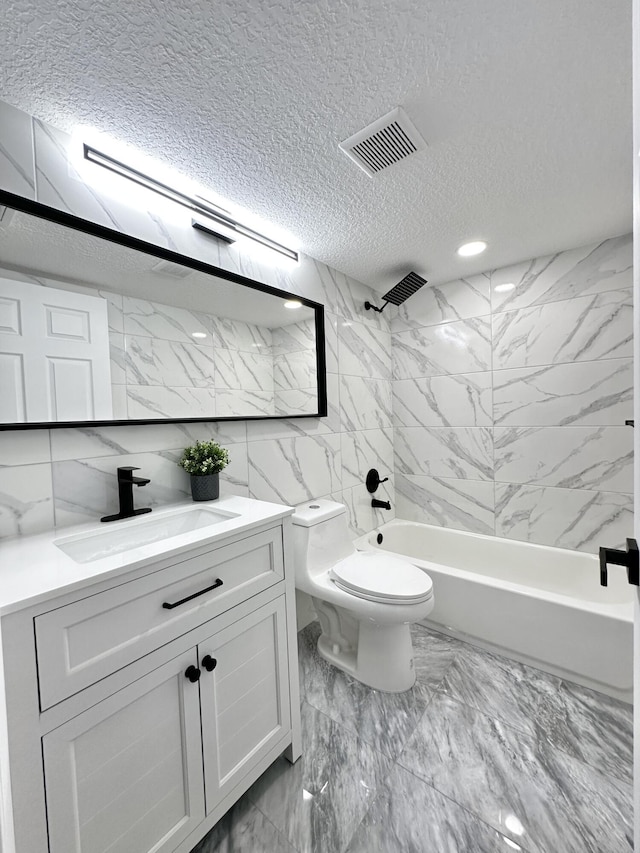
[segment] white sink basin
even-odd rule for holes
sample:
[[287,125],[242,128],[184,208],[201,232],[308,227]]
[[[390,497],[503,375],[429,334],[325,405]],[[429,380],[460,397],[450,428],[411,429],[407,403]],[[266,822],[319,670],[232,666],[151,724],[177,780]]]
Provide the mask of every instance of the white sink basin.
[[155,516],[151,515],[105,524],[104,530],[82,534],[54,540],[54,544],[77,563],[85,563],[90,562],[217,524],[239,517],[237,513],[202,507],[187,507]]

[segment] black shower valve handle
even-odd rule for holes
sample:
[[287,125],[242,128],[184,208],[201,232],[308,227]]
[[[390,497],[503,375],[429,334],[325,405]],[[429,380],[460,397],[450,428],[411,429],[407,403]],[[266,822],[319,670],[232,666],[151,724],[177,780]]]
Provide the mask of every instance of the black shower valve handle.
[[377,470],[373,468],[369,470],[366,476],[366,481],[365,481],[367,490],[372,494],[376,491],[380,484],[388,481],[388,477],[381,479]]

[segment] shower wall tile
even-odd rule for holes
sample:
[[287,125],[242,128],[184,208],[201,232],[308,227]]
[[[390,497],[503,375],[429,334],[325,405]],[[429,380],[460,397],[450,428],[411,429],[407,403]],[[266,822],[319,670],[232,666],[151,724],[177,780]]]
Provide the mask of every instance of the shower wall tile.
[[633,364],[631,359],[607,359],[600,361],[498,371],[494,377],[494,419],[496,426],[610,425],[622,425],[624,420],[633,416]]
[[492,376],[490,372],[446,376],[424,377],[416,379],[395,380],[392,384],[393,396],[393,418],[394,426],[402,427],[471,426],[491,426],[493,422],[492,417]]
[[349,526],[354,537],[363,535],[396,517],[396,506],[397,500],[394,485],[390,481],[381,485],[374,496],[380,500],[391,502],[391,510],[372,507],[372,496],[363,484],[346,489],[342,493],[342,502],[347,506]]
[[391,321],[391,329],[394,333],[436,324],[486,315],[490,313],[490,274],[482,274],[436,286],[424,285],[409,301],[398,307]]
[[[331,313],[325,312],[324,321],[325,319],[325,350],[326,366],[327,372],[333,374],[338,373],[339,369],[338,356],[338,328],[344,321],[336,315]],[[390,352],[390,340],[389,342],[389,354]]]
[[[632,289],[632,234],[626,234],[597,244],[566,251],[496,270],[491,273],[492,301],[492,311],[499,312],[615,290]],[[517,287],[505,293],[496,293],[495,286],[511,282]]]
[[391,482],[393,478],[394,452],[393,429],[373,429],[359,432],[345,432],[341,434],[342,484],[343,489],[362,485],[365,481],[368,471],[372,468],[376,468],[379,472],[381,478],[388,477]]
[[633,431],[627,427],[578,427],[565,426],[536,428],[496,428],[494,432],[495,464],[495,479],[499,482],[553,486],[562,488],[606,490],[610,492],[633,493]]
[[436,477],[445,477],[465,479],[493,480],[493,450],[492,433],[490,429],[475,427],[458,427],[456,428],[395,428],[394,433],[395,457],[395,472],[406,474],[426,474]]
[[349,431],[379,428],[390,428],[392,424],[392,407],[391,382],[384,380],[340,375],[340,405],[343,431]]
[[39,430],[12,430],[0,432],[0,468],[39,463],[45,463],[50,461],[50,445],[49,430],[43,429]]
[[16,465],[9,467],[0,467],[0,538],[8,536],[33,534],[52,528],[54,520],[51,466],[47,463],[40,464]]
[[398,518],[483,534],[494,534],[494,482],[473,480],[453,479],[420,475],[406,475],[395,473],[396,514]]
[[342,322],[338,328],[338,337],[339,369],[342,374],[390,380],[391,376],[391,340],[390,333],[357,322]]
[[0,188],[9,192],[31,199],[35,199],[35,190],[34,167],[32,133],[32,121],[30,116],[6,103],[0,101],[0,125],[2,129],[2,136],[0,140]]
[[633,357],[633,308],[631,291],[612,291],[606,293],[566,300],[541,306],[502,313],[493,317],[493,369],[501,369],[625,357]]
[[597,553],[598,547],[604,543],[609,547],[623,547],[627,537],[633,529],[633,496],[604,491],[552,488],[523,485],[496,483],[496,535],[541,544],[552,544],[558,547]]
[[396,333],[393,337],[393,378],[397,380],[445,374],[455,374],[489,370],[491,366],[491,325],[489,317],[481,317]]

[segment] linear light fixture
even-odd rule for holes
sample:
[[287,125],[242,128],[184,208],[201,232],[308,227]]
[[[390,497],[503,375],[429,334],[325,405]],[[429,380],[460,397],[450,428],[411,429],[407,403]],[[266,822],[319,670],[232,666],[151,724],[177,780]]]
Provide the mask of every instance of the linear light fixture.
[[213,229],[198,221],[199,220],[192,219],[192,226],[193,228],[216,238],[228,244],[232,244],[236,242],[234,239]]
[[[103,167],[191,210],[206,216],[240,234],[295,261],[299,260],[298,253],[234,220],[228,212],[213,205],[201,197],[193,197],[181,192],[106,154],[83,142],[84,158],[90,162]],[[233,240],[211,230],[212,235],[232,243]],[[193,226],[207,232],[206,227],[192,221]]]

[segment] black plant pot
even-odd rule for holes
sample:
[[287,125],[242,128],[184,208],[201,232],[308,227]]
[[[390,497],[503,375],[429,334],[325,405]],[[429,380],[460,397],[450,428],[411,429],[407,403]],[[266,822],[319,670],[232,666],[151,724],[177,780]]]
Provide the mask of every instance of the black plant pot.
[[192,497],[194,501],[209,501],[219,499],[219,473],[198,476],[194,474],[190,476]]

